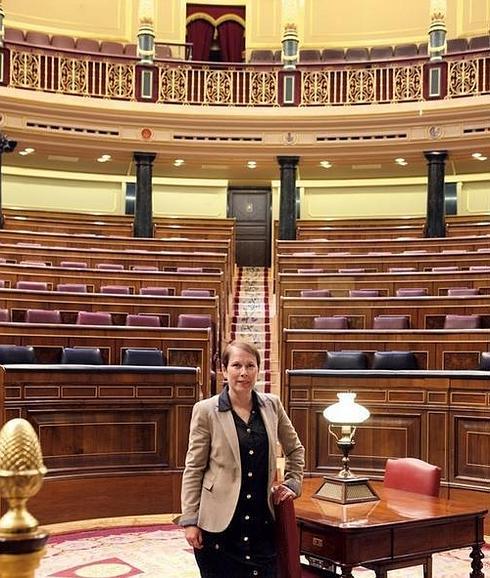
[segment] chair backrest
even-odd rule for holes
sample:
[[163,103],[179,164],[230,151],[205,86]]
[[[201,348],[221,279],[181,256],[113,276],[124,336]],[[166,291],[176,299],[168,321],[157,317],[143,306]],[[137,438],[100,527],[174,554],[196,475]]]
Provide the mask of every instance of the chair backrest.
[[103,365],[103,360],[101,352],[99,348],[93,348],[73,347],[75,348],[65,347],[62,352],[61,361],[62,364],[72,364],[95,365]]
[[393,58],[393,47],[390,45],[386,45],[384,46],[372,47],[370,51],[370,60],[387,60]]
[[102,270],[123,270],[124,268],[125,267],[121,264],[105,263],[100,263],[96,265],[96,268]]
[[100,292],[106,294],[129,294],[130,290],[129,286],[115,285],[106,285],[100,287]]
[[112,325],[112,318],[110,313],[106,312],[97,312],[83,311],[79,311],[77,317],[76,324],[87,325]]
[[490,266],[486,265],[477,265],[475,266],[470,266],[469,269],[470,271],[479,272],[485,272],[490,271]]
[[318,298],[325,297],[331,297],[331,291],[327,289],[305,289],[300,292],[301,297],[320,297]]
[[444,329],[476,329],[480,328],[481,324],[481,317],[478,315],[456,315],[450,314],[446,315],[444,323]]
[[323,269],[319,268],[310,268],[308,269],[304,268],[300,268],[296,271],[300,274],[317,274],[322,273],[325,271]]
[[61,323],[61,316],[58,310],[29,309],[28,309],[27,308],[25,320],[28,323],[54,323],[56,324]]
[[21,265],[33,267],[47,267],[47,263],[42,261],[32,260],[22,260],[18,263]]
[[56,48],[73,50],[75,47],[75,40],[73,37],[64,35],[53,35],[51,39],[51,46]]
[[28,281],[19,281],[15,284],[17,289],[28,290],[34,290],[47,291],[48,289],[48,283],[46,282]]
[[179,314],[177,322],[177,327],[182,328],[203,328],[212,327],[211,315],[205,314]]
[[323,49],[321,56],[323,62],[340,62],[345,60],[345,54],[344,49],[339,49],[331,48],[329,49]]
[[50,42],[49,35],[45,33],[36,31],[26,31],[26,41],[28,44],[44,46],[49,46]]
[[479,289],[477,288],[461,287],[459,288],[449,288],[448,291],[448,296],[467,296],[478,295],[479,293]]
[[383,370],[413,370],[418,369],[418,365],[417,360],[413,352],[405,351],[379,351],[374,353],[372,369]]
[[200,267],[177,267],[176,271],[178,272],[193,273],[202,273],[203,271],[204,270]]
[[272,63],[274,60],[274,55],[272,50],[267,50],[263,49],[257,50],[252,50],[250,56],[250,62],[263,62]]
[[274,506],[275,514],[275,526],[277,557],[277,564],[278,578],[301,578],[302,575],[300,563],[300,543],[294,508],[294,501],[288,500]]
[[405,315],[381,315],[379,316],[375,316],[373,320],[373,329],[409,329],[409,317]]
[[99,41],[94,39],[86,38],[78,38],[76,41],[76,50],[87,53],[96,53],[100,51]]
[[348,329],[348,318],[345,316],[329,316],[325,317],[314,317],[314,329]]
[[401,288],[396,290],[396,296],[401,297],[411,297],[426,296],[427,294],[427,289],[425,288]]
[[364,273],[366,270],[363,268],[339,268],[338,271],[338,273],[346,274],[357,273]]
[[369,56],[369,52],[367,48],[358,47],[356,48],[347,48],[345,54],[345,61],[364,61],[368,60]]
[[408,44],[403,44],[395,45],[394,50],[394,56],[398,58],[402,58],[411,57],[417,56],[418,49],[416,44],[410,43]]
[[110,41],[102,41],[100,45],[100,52],[105,54],[118,55],[123,54],[124,50],[124,46],[122,43]]
[[141,287],[140,290],[140,294],[143,295],[166,296],[170,295],[169,294],[169,288],[165,287]]
[[130,348],[125,350],[122,361],[123,365],[159,366],[162,366],[166,365],[166,359],[162,351],[158,349],[136,349]]
[[388,270],[388,272],[395,273],[412,272],[416,271],[416,268],[414,267],[389,267]]
[[468,40],[465,38],[453,38],[448,40],[447,41],[447,53],[449,54],[461,52],[464,52],[468,50]]
[[442,266],[438,267],[432,267],[431,270],[433,272],[452,272],[459,271],[459,267],[457,266]]
[[320,50],[316,49],[299,49],[299,62],[321,62],[321,54]]
[[0,288],[4,288],[5,286],[5,280],[1,280],[0,278]]
[[140,266],[136,265],[131,268],[135,271],[143,271],[141,272],[148,271],[157,271],[159,270],[157,266]]
[[8,309],[0,309],[0,322],[9,322],[10,320],[10,313]]
[[133,314],[128,314],[126,318],[126,325],[129,326],[159,327],[161,326],[160,319],[157,315]]
[[360,289],[356,290],[349,290],[349,296],[352,297],[379,297],[380,295],[380,291],[376,289]]
[[87,268],[88,266],[86,262],[76,261],[61,261],[59,266],[66,268]]
[[211,295],[211,291],[209,290],[186,289],[185,289],[184,288],[181,292],[181,296],[194,297],[210,297]]
[[86,293],[87,291],[87,285],[83,284],[62,283],[57,285],[57,291],[71,292],[82,293]]
[[482,352],[480,356],[480,358],[479,369],[482,370],[486,371],[490,371],[490,352]]
[[328,351],[326,354],[325,369],[349,369],[360,370],[367,369],[368,365],[368,359],[365,353],[361,351]]
[[481,36],[470,38],[469,43],[469,49],[472,50],[489,49],[490,47],[490,35],[483,35],[485,36]]
[[0,345],[0,364],[4,365],[7,364],[36,364],[36,356],[33,347],[27,346],[5,345]]
[[398,459],[387,459],[384,480],[384,486],[390,488],[436,497],[439,495],[441,472],[441,468],[423,461],[416,458],[402,458]]

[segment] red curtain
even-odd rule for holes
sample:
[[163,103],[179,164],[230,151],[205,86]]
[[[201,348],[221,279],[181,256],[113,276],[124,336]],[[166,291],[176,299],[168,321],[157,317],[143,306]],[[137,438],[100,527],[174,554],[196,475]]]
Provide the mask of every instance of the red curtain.
[[228,20],[219,25],[218,30],[218,36],[221,54],[221,60],[224,62],[242,62],[243,60],[242,54],[245,48],[244,29],[239,23],[232,20]]
[[212,24],[205,20],[199,19],[191,22],[187,25],[187,31],[186,42],[192,43],[192,60],[199,61],[210,61],[210,50],[214,33],[214,28]]

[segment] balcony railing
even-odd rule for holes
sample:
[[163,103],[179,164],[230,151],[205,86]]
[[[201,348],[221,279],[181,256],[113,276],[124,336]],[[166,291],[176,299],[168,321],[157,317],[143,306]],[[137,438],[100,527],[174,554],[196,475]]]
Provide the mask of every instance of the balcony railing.
[[[425,58],[327,65],[301,65],[294,71],[284,71],[280,65],[251,64],[239,65],[219,65],[172,60],[161,60],[150,66],[142,66],[132,57],[82,53],[75,51],[62,51],[48,47],[31,47],[19,44],[7,43],[0,51],[0,84],[19,89],[37,90],[62,94],[134,101],[147,101],[167,104],[221,106],[255,106],[270,107],[286,105],[306,106],[354,105],[410,102],[441,98],[451,99],[468,96],[478,96],[490,93],[490,52],[463,53],[446,57],[442,63],[432,64]],[[438,67],[440,91],[435,94],[428,89],[430,71]]]

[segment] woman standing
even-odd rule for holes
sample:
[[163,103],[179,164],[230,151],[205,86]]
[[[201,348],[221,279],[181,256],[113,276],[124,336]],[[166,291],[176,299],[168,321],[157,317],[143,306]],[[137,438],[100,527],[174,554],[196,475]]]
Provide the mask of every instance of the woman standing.
[[[276,554],[274,536],[273,504],[300,496],[304,463],[304,449],[278,397],[274,395],[258,393],[254,389],[260,367],[260,354],[254,346],[244,342],[232,342],[223,353],[222,372],[228,384],[221,394],[199,402],[194,406],[191,423],[188,449],[182,487],[182,513],[178,521],[185,529],[186,540],[193,547],[202,578],[276,578]],[[284,483],[273,488],[277,464],[276,447],[279,441],[286,458]]]

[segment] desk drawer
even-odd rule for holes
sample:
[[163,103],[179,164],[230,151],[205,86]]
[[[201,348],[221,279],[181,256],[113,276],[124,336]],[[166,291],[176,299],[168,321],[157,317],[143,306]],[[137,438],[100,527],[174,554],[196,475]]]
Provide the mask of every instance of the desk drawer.
[[322,533],[304,529],[301,532],[301,540],[300,549],[302,553],[334,560],[336,555],[337,548],[335,542],[329,537]]

